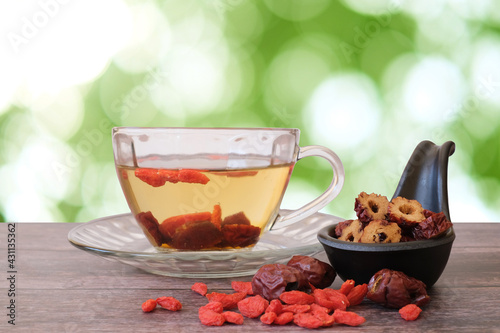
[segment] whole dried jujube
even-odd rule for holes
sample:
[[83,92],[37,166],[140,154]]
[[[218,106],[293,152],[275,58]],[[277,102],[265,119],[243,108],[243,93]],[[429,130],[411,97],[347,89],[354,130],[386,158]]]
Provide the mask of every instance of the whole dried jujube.
[[314,287],[322,289],[330,286],[334,281],[336,277],[336,273],[332,266],[313,257],[300,255],[297,255],[292,257],[290,261],[287,264],[287,266],[293,267],[299,270]]
[[422,281],[408,276],[402,272],[388,269],[383,269],[374,274],[374,276],[369,280],[367,298],[383,306],[390,308],[400,308],[408,304],[414,304],[420,307],[425,305],[430,301],[430,297],[427,295],[426,286]]
[[444,234],[453,224],[448,220],[443,212],[435,213],[428,211],[424,211],[426,219],[417,225],[413,230],[413,235],[416,240],[422,240],[427,239],[436,238]]
[[259,295],[269,300],[278,299],[282,292],[294,290],[307,291],[309,288],[308,280],[298,269],[282,264],[276,263],[278,264],[268,264],[261,267],[255,274],[252,280],[252,290],[255,295]]

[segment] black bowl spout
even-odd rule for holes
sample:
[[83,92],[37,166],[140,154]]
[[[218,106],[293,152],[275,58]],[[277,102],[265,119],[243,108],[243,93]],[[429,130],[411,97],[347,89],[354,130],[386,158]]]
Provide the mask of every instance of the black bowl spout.
[[449,156],[453,154],[455,150],[455,143],[451,141],[447,141],[441,146],[437,145],[430,141],[423,141],[418,144],[410,158],[404,170],[393,197],[401,196],[410,199],[414,199],[420,202],[423,208],[436,212],[443,212],[447,218],[451,221],[448,203],[448,198],[447,177]]

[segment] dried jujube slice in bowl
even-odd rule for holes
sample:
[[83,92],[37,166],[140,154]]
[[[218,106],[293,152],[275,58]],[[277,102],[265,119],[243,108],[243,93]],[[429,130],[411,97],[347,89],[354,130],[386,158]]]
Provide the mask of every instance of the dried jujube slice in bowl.
[[368,194],[365,192],[361,192],[355,200],[355,211],[358,218],[362,223],[367,223],[373,220],[378,220],[386,218],[389,202],[386,196],[379,195],[374,193]]

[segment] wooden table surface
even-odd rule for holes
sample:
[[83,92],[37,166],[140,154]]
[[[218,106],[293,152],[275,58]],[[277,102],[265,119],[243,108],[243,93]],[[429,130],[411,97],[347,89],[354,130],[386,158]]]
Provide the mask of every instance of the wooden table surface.
[[[121,263],[108,261],[75,248],[67,241],[67,234],[76,224],[64,223],[20,223],[16,224],[0,223],[1,266],[0,303],[2,308],[0,333],[15,328],[9,322],[12,310],[11,301],[15,301],[14,320],[16,330],[22,332],[196,332],[258,332],[262,331],[285,332],[302,332],[306,330],[295,325],[279,326],[266,326],[257,319],[246,319],[242,326],[226,324],[222,327],[207,327],[200,324],[196,310],[207,302],[205,298],[192,292],[189,288],[195,280],[154,275]],[[447,267],[439,280],[429,291],[432,300],[424,309],[419,319],[413,322],[407,322],[401,319],[397,311],[384,308],[366,299],[363,303],[350,309],[365,317],[367,321],[362,326],[352,327],[337,325],[319,331],[360,332],[479,332],[500,332],[500,223],[455,223],[455,230],[457,235]],[[143,313],[140,308],[143,301],[161,296],[174,296],[184,304],[180,312],[170,312],[162,309],[149,313]],[[205,279],[210,291],[231,292],[230,279]],[[9,246],[15,242],[15,258],[8,256]],[[338,288],[342,282],[338,277],[331,287]],[[317,258],[326,261],[326,256],[322,252]],[[236,279],[249,282],[250,276]],[[16,228],[9,232],[9,225]]]

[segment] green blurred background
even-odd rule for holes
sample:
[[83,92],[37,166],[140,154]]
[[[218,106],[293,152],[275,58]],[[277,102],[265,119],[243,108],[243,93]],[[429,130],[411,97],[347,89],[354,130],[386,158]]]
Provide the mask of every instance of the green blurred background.
[[[338,198],[322,211],[347,218],[354,216],[354,199],[361,190],[392,196],[400,176],[415,146],[424,139],[440,144],[452,139],[456,144],[456,153],[450,158],[449,171],[450,212],[453,221],[500,221],[500,2],[492,0],[385,1],[381,0],[272,0],[84,1],[40,0],[0,3],[0,221],[30,222],[79,222],[129,211],[117,181],[112,157],[111,130],[112,126],[191,126],[297,127],[302,130],[301,145],[319,144],[333,149],[342,159],[346,172],[345,186]],[[320,159],[310,158],[298,162],[283,204],[283,208],[295,208],[320,194],[330,182],[330,167]]]

